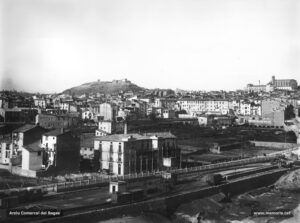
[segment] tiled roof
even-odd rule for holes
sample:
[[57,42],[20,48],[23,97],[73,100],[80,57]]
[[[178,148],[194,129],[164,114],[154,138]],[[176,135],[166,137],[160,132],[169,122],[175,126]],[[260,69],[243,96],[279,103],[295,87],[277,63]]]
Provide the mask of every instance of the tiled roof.
[[135,133],[129,134],[119,134],[109,135],[105,136],[95,137],[96,140],[103,141],[115,141],[119,142],[124,141],[124,139],[131,137],[135,140],[149,140],[151,136],[156,136],[160,138],[177,138],[172,133],[166,132],[152,132],[154,133],[149,133],[139,134]]
[[131,137],[136,140],[143,140],[150,139],[149,137],[134,133],[132,134],[116,134],[104,136],[95,137],[95,139],[102,141],[120,141],[120,142],[127,138],[127,139]]
[[62,132],[62,130],[60,129],[57,129],[53,130],[49,132],[43,134],[43,135],[48,136],[57,136],[65,133],[67,131]]
[[33,125],[28,124],[24,125],[17,129],[12,132],[25,132],[34,128],[35,127],[37,126],[34,125]]
[[24,148],[30,152],[34,152],[43,151],[43,150],[40,146],[40,142],[39,140],[31,144],[24,146]]
[[94,133],[90,133],[92,134],[82,134],[80,140],[80,147],[87,147],[89,148],[94,147],[94,140],[96,137]]
[[155,136],[163,138],[176,138],[176,136],[169,132],[151,132],[149,133],[145,133],[142,135],[149,136]]

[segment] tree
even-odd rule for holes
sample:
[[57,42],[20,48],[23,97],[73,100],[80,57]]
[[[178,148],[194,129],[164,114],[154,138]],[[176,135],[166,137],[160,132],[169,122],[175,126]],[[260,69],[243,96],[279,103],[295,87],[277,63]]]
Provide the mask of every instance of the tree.
[[155,112],[151,112],[149,115],[150,120],[152,121],[156,121],[157,119]]
[[284,113],[284,118],[285,120],[289,120],[295,118],[294,108],[293,105],[288,105],[285,110]]

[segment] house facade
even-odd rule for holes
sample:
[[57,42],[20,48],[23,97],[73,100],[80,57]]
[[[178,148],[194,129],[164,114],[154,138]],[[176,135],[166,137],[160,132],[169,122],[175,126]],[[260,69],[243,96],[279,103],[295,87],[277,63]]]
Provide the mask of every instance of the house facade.
[[45,133],[42,137],[42,141],[41,145],[45,152],[44,161],[43,161],[46,168],[52,166],[56,172],[63,172],[65,173],[70,172],[74,172],[79,171],[80,155],[80,139],[77,137],[72,135],[70,131],[65,131],[62,129],[58,129]]
[[[100,170],[106,171],[112,174],[119,175],[159,170],[170,168],[179,167],[180,159],[180,151],[177,147],[176,137],[170,133],[148,133],[143,135],[137,134],[118,134],[95,138],[94,148],[95,146],[95,151],[98,150],[100,154]],[[167,158],[173,162],[168,166],[164,166],[163,161]]]

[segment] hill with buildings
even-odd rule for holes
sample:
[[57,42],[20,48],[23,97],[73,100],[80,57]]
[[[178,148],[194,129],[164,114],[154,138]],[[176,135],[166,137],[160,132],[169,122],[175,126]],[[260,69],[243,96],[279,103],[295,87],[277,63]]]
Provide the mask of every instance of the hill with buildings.
[[63,91],[62,93],[66,94],[75,95],[81,95],[86,93],[91,94],[99,93],[110,94],[116,94],[120,92],[131,92],[135,93],[143,91],[147,90],[146,89],[138,86],[130,81],[126,79],[121,79],[123,80],[114,80],[110,82],[108,81],[100,81],[100,80],[93,82],[83,84]]

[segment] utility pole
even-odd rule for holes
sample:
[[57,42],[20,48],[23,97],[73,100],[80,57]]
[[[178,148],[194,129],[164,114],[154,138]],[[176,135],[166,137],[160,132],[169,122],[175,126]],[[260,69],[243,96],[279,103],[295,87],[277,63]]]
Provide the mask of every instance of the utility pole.
[[131,150],[129,150],[129,174],[131,174]]
[[180,155],[179,163],[180,161],[180,170],[182,167],[182,156],[181,151],[179,155]]
[[152,151],[152,166],[151,170],[153,173],[153,171],[154,165],[153,167],[154,164],[153,157],[154,159],[153,154],[153,149]]
[[137,174],[137,162],[136,149],[135,151],[135,160],[134,158],[135,162],[135,171]]
[[243,135],[242,138],[242,158],[244,157],[244,153],[243,155],[245,143],[244,142]]
[[140,172],[142,172],[142,156],[140,156]]

